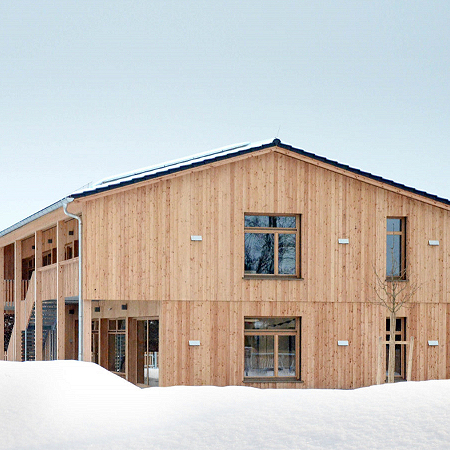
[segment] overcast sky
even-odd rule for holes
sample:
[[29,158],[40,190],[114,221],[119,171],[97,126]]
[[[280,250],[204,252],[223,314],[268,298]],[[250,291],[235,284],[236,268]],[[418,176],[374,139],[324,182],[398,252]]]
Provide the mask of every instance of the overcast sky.
[[144,1],[0,1],[0,231],[88,183],[118,173],[234,143],[278,138],[296,147],[450,199],[449,167],[450,117],[450,1],[289,1],[148,0]]

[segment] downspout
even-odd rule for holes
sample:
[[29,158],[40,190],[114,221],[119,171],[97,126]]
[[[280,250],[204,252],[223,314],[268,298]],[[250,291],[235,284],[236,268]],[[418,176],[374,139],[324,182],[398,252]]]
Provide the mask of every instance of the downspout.
[[79,276],[78,299],[78,360],[83,361],[83,308],[82,285],[82,221],[80,217],[76,215],[72,214],[67,211],[67,207],[68,203],[72,202],[74,199],[70,197],[67,197],[62,200],[63,209],[65,214],[70,217],[76,219],[78,222],[79,257]]

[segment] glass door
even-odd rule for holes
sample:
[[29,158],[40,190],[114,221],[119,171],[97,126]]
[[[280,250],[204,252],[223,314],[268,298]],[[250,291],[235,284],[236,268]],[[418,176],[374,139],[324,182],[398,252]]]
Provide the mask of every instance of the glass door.
[[159,386],[159,320],[155,319],[139,319],[137,322],[137,383],[147,386]]

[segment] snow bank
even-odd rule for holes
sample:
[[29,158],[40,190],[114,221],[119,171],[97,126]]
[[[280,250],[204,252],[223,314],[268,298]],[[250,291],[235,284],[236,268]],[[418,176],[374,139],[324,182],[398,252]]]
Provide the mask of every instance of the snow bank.
[[369,387],[352,391],[326,390],[261,390],[244,387],[181,387],[140,389],[94,364],[71,361],[16,363],[0,361],[0,391],[2,400],[0,414],[0,448],[11,449],[220,449],[388,449],[450,449],[450,381],[411,382]]

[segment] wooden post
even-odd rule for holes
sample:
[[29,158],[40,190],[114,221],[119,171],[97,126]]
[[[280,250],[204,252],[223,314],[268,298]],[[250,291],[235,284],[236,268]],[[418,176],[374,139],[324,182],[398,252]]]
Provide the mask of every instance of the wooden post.
[[22,351],[21,344],[21,333],[20,318],[22,302],[21,303],[22,279],[22,242],[16,239],[14,247],[14,306],[15,310],[14,323],[15,347],[14,352],[14,361],[21,361],[22,357],[21,355]]
[[65,301],[63,285],[64,285],[64,269],[62,262],[64,259],[64,252],[65,232],[64,221],[58,221],[56,231],[57,255],[57,329],[57,360],[65,359]]
[[[42,266],[42,231],[36,231],[35,234],[35,361],[42,361],[42,348],[43,344],[42,340],[43,336],[42,331],[43,331],[42,300],[42,272],[39,270]],[[29,318],[25,318],[26,322]]]
[[408,358],[407,367],[407,378],[406,376],[407,381],[411,381],[412,369],[413,356],[414,342],[414,338],[415,337],[411,336],[409,346]]
[[108,357],[108,319],[100,319],[99,322],[99,364],[106,369],[109,370]]
[[4,273],[4,250],[3,246],[0,250],[0,311],[2,312],[2,316],[0,319],[0,359],[3,360],[4,358],[4,323],[5,301],[5,283],[4,278],[5,280]]
[[[91,312],[92,305],[89,300],[84,299],[83,302],[83,318],[84,316],[83,325],[83,361],[91,362],[92,356],[91,346],[92,342],[91,343],[92,337],[92,310]],[[85,293],[87,291],[83,288]]]
[[127,318],[127,323],[126,350],[126,379],[131,382],[137,384],[137,361],[136,357],[137,351],[137,321],[132,318]]
[[383,341],[382,337],[379,337],[378,341],[377,362],[377,370],[376,385],[380,385],[382,380],[383,366],[383,360],[382,356],[383,352]]

